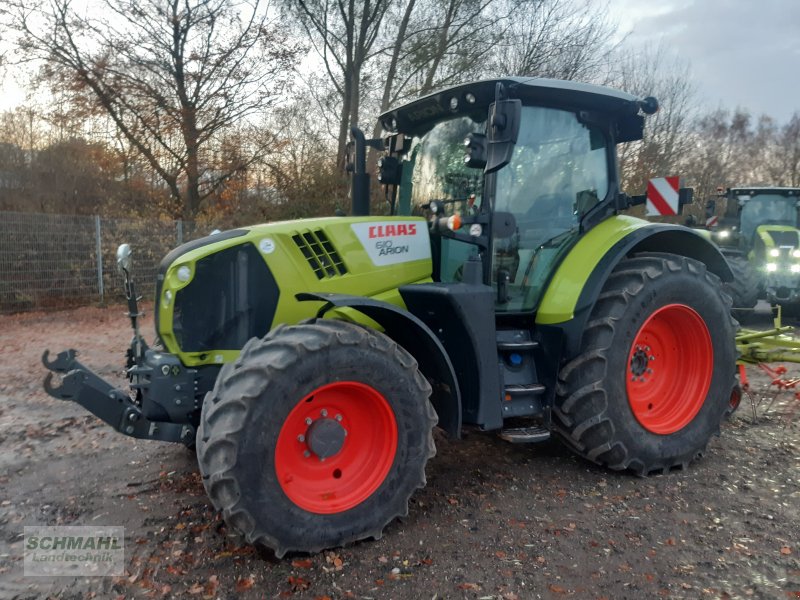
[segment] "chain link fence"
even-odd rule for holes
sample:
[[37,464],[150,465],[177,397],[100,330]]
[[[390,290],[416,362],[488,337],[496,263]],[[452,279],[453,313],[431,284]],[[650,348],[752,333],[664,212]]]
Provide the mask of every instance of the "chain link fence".
[[125,219],[107,219],[96,216],[76,216],[5,212],[0,212],[0,313],[50,309],[89,304],[102,304],[124,300],[122,280],[116,269],[116,249],[120,243],[129,243],[133,251],[133,275],[139,295],[147,299],[153,296],[157,269],[162,258],[174,247],[209,233],[198,229],[193,222]]

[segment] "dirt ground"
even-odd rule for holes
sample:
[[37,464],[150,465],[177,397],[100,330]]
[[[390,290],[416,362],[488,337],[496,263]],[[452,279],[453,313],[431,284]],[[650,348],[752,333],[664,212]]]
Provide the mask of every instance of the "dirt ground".
[[[48,398],[40,387],[45,371],[39,360],[42,350],[80,349],[80,360],[111,381],[123,384],[120,369],[130,334],[122,307],[88,308],[55,313],[0,316],[0,598],[170,598],[476,598],[487,599],[568,598],[800,598],[800,401],[785,392],[769,409],[768,380],[750,369],[758,416],[754,423],[748,399],[711,443],[705,457],[685,471],[647,478],[609,472],[579,459],[555,441],[533,446],[511,445],[490,434],[470,433],[460,442],[437,437],[438,454],[428,466],[428,486],[413,497],[409,517],[390,524],[382,539],[314,555],[291,555],[279,561],[254,550],[225,528],[205,497],[192,453],[178,445],[133,440],[118,434],[75,405]],[[22,577],[22,530],[25,525],[89,525],[124,525],[127,575],[119,578],[54,578]],[[143,329],[149,336],[153,325],[148,318]],[[800,376],[797,365],[788,374]]]

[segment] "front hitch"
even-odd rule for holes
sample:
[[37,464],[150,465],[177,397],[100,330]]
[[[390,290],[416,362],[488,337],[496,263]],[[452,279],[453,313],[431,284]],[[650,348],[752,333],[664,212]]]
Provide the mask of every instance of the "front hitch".
[[[44,389],[51,396],[57,399],[77,403],[121,433],[135,438],[184,443],[188,446],[194,442],[195,430],[191,424],[183,424],[152,421],[145,418],[140,407],[134,402],[126,392],[114,387],[76,360],[77,352],[71,349],[60,353],[54,360],[49,361],[49,351],[43,352],[42,361],[44,366],[50,370],[44,381]],[[61,385],[57,387],[53,385],[53,372],[61,374]]]

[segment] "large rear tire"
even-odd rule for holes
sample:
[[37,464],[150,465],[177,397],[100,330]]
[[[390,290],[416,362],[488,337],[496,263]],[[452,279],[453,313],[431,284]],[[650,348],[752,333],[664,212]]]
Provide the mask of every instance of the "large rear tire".
[[207,494],[230,526],[242,533],[248,542],[273,549],[279,558],[289,551],[313,552],[370,537],[379,538],[385,525],[398,516],[407,515],[410,495],[425,484],[425,464],[435,453],[432,432],[437,417],[428,399],[431,389],[410,354],[379,332],[341,321],[319,320],[294,326],[277,328],[263,339],[252,339],[243,349],[239,358],[222,369],[214,388],[205,398],[197,440],[198,460]]
[[730,299],[722,290],[718,279],[696,260],[669,254],[648,254],[622,260],[606,281],[583,335],[581,352],[561,368],[554,412],[557,433],[581,456],[615,470],[630,469],[641,476],[685,466],[704,451],[711,436],[719,432],[719,424],[730,409],[731,390],[735,384],[734,323],[730,315]]
[[758,301],[761,286],[759,276],[755,270],[745,257],[741,256],[732,256],[728,255],[726,258],[733,274],[733,280],[724,284],[725,290],[731,297],[733,309],[741,309],[749,311],[755,307]]

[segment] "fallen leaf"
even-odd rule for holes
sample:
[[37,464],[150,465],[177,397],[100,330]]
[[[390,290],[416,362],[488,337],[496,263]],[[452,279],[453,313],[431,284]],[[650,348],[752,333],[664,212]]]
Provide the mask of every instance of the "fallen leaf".
[[461,583],[463,584],[458,584],[458,588],[462,590],[479,590],[481,589],[479,585],[475,583]]
[[291,562],[293,567],[297,568],[306,569],[310,569],[313,564],[312,560],[308,559],[296,559]]
[[788,546],[784,546],[780,549],[780,553],[784,555],[790,555],[792,552],[791,548]]
[[304,591],[310,587],[310,581],[309,581],[300,577],[289,576],[288,581],[293,591]]
[[243,578],[238,580],[235,585],[235,591],[240,593],[245,591],[253,587],[254,581],[253,577]]
[[555,592],[553,593],[563,594],[567,593],[567,590],[561,586],[560,586],[556,584],[550,584],[549,587],[550,591]]
[[219,585],[218,575],[212,575],[209,579],[205,587],[205,595],[212,596],[216,595]]
[[195,583],[188,589],[188,593],[194,595],[202,593],[204,590],[204,586],[198,583]]

